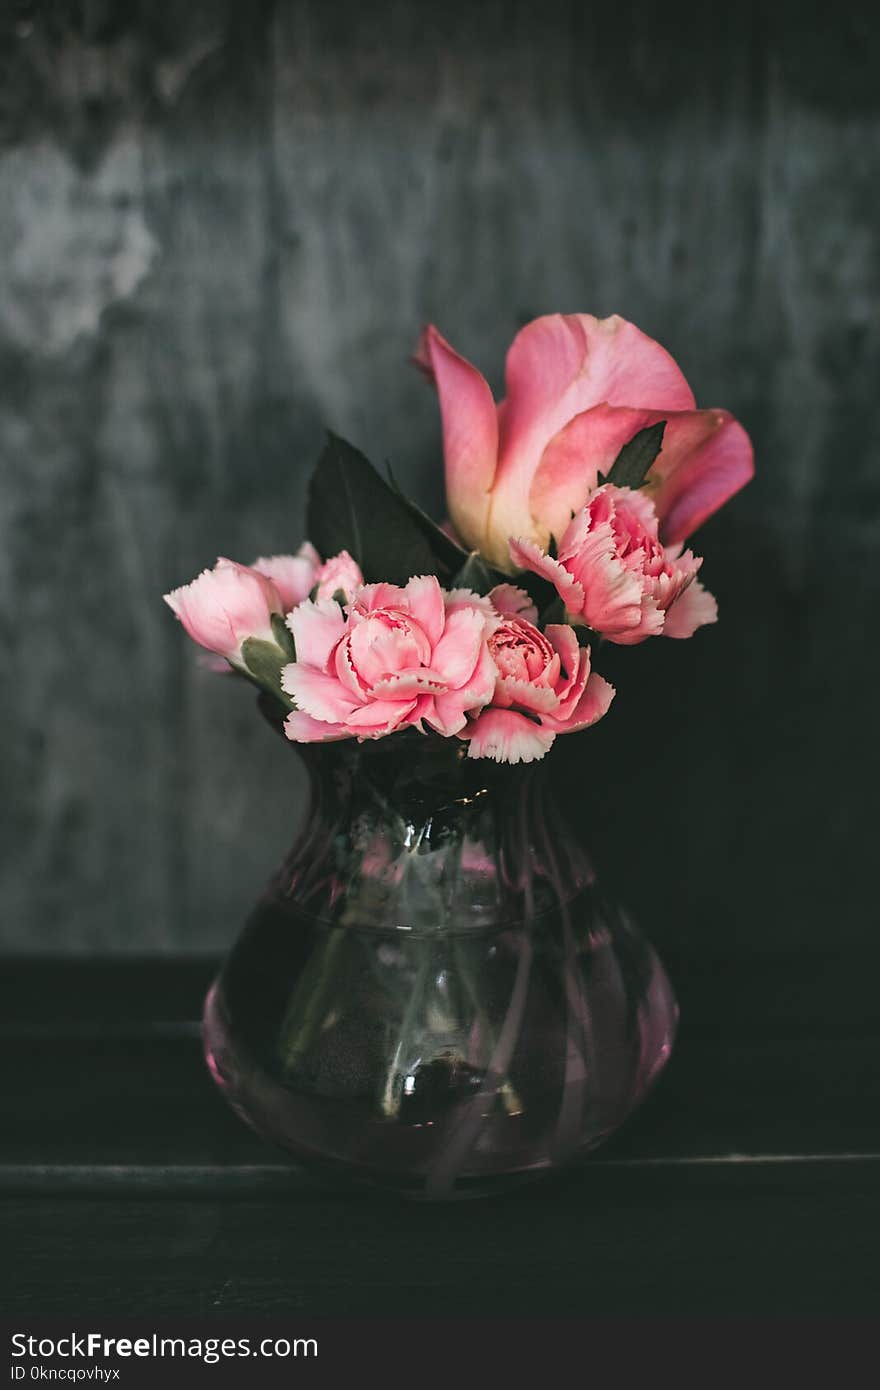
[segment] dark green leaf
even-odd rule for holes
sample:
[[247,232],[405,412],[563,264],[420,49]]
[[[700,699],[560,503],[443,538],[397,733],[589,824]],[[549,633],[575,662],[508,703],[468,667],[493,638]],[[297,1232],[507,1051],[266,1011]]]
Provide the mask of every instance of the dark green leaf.
[[666,421],[664,420],[638,431],[631,440],[623,446],[609,472],[605,481],[621,487],[640,488],[644,482],[645,476],[661,450]]
[[289,662],[289,656],[273,643],[256,638],[248,638],[242,644],[242,656],[248,672],[258,685],[283,702],[288,709],[294,708],[293,703],[281,687],[281,671]]
[[327,443],[315,467],[309,484],[307,506],[307,527],[309,538],[326,559],[346,548],[359,564],[367,582],[386,581],[403,585],[413,575],[438,573],[438,563],[429,541],[405,504],[384,481],[361,452],[334,434],[328,433]]
[[478,594],[487,595],[493,587],[505,580],[504,576],[486,564],[477,551],[469,553],[465,562],[452,579],[451,586],[469,589]]
[[295,660],[295,645],[293,635],[281,614],[273,613],[271,617],[271,624],[273,635],[278,646],[287,656],[290,661]]
[[391,489],[406,508],[412,518],[422,531],[428,542],[436,559],[452,573],[456,572],[466,561],[467,551],[451,538],[410,498],[404,494],[393,474],[390,465],[386,465]]
[[561,624],[565,622],[565,608],[563,600],[558,594],[554,594],[554,596],[548,605],[544,609],[541,614],[541,623],[543,627],[548,624]]

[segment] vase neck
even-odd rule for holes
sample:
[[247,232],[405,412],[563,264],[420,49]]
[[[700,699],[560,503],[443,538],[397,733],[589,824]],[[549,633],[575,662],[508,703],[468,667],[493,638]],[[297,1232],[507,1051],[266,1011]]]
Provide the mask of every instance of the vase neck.
[[587,854],[556,805],[545,763],[513,767],[468,759],[464,744],[414,735],[360,745],[350,742],[301,749],[311,778],[311,801],[306,825],[281,870],[273,891],[296,903],[297,909],[337,925],[417,931],[465,931],[530,921],[574,897],[592,881],[592,871]]

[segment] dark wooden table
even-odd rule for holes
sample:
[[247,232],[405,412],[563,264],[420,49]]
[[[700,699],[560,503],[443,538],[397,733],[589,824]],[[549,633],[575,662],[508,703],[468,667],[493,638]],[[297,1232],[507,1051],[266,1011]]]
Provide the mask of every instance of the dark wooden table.
[[491,1315],[876,1313],[878,1305],[877,1255],[880,1226],[880,1017],[875,996],[876,967],[829,953],[790,957],[718,956],[669,962],[684,1010],[680,1041],[669,1071],[646,1106],[610,1144],[562,1177],[492,1200],[433,1207],[322,1185],[252,1134],[229,1113],[203,1071],[196,1019],[212,962],[5,962],[0,985],[4,1129],[0,1159],[0,1217],[4,1250],[0,1294],[5,1313],[275,1314],[363,1316]]

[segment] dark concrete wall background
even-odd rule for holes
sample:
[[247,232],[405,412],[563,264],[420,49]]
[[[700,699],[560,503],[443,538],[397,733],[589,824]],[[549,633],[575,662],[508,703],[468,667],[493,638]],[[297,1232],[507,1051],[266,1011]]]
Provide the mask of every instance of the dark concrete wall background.
[[723,622],[688,644],[654,643],[605,663],[621,689],[615,711],[564,760],[563,792],[591,823],[605,868],[659,942],[697,949],[854,945],[874,931],[880,518],[880,271],[876,230],[880,173],[880,43],[870,7],[765,5],[403,3],[5,5],[0,22],[0,559],[4,639],[2,948],[8,951],[191,951],[225,944],[294,831],[305,791],[297,764],[261,725],[248,692],[202,670],[159,596],[223,552],[244,560],[299,544],[304,482],[325,422],[395,469],[427,506],[440,506],[439,423],[433,396],[404,362],[421,322],[429,317],[499,385],[504,348],[521,321],[550,309],[621,312],[661,339],[681,362],[702,404],[729,406],[754,434],[760,480],[699,538]]

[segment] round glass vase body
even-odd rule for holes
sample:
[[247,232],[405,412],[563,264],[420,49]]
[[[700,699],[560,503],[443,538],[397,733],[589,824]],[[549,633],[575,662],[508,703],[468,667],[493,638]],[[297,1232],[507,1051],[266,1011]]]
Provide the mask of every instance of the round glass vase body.
[[521,1179],[554,1169],[605,1140],[643,1097],[669,1056],[678,1019],[674,996],[657,954],[621,911],[599,894],[587,851],[549,793],[545,765],[507,766],[466,758],[466,745],[412,733],[360,745],[351,741],[299,748],[311,777],[311,803],[304,829],[258,903],[205,1002],[204,1041],[210,1073],[240,1117],[305,1162],[423,1199],[489,1193]]

